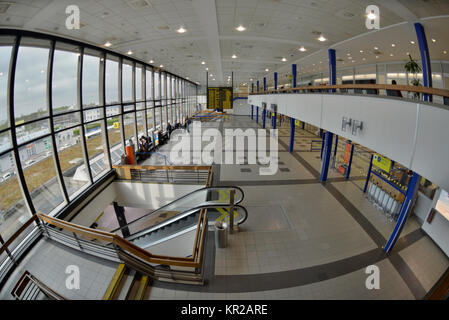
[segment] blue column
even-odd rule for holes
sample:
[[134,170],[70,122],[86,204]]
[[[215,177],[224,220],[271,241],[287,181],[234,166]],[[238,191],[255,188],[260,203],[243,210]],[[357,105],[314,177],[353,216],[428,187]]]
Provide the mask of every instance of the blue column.
[[335,140],[335,144],[334,151],[332,159],[332,165],[333,169],[335,167],[335,163],[336,157],[338,146],[338,137],[340,136],[336,135],[335,138],[336,136]]
[[[348,166],[345,177],[347,179],[349,179],[350,175],[351,167],[352,166],[352,162],[354,151],[354,146],[355,148],[354,144],[351,144],[351,148],[349,161]],[[351,141],[349,141],[347,142],[351,143]]]
[[274,72],[274,90],[277,90],[278,88],[278,73],[276,72]]
[[414,173],[409,183],[404,202],[403,202],[395,228],[386,245],[383,250],[388,253],[394,246],[401,233],[415,201],[419,185],[419,181],[421,177],[418,174]]
[[[251,105],[251,119],[253,119],[253,115],[254,107],[255,106]],[[254,93],[254,83],[252,83],[252,86],[251,93]]]
[[[330,73],[329,78],[329,84],[332,85],[336,85],[336,51],[333,49],[329,49],[328,54],[329,52],[329,69]],[[332,92],[336,92],[335,88],[330,91]]]
[[267,89],[266,77],[264,77],[263,80],[263,87],[265,93]]
[[327,131],[325,140],[324,153],[322,163],[322,167],[320,181],[322,182],[326,182],[328,177],[328,173],[330,160],[332,151],[332,149],[333,133]]
[[[423,78],[424,86],[431,88],[432,86],[432,79],[431,64],[429,50],[425,32],[423,27],[421,23],[416,23],[414,24],[418,40],[419,47],[421,55],[422,62]],[[424,94],[424,101],[432,102],[433,99],[431,95]]]
[[259,80],[257,80],[257,93],[259,93],[259,88],[260,90],[259,86],[260,88],[259,84]]
[[301,122],[302,128],[304,131],[305,129],[305,122],[303,121]]
[[322,140],[322,144],[321,148],[320,159],[323,159],[323,154],[324,150],[325,142],[326,135],[324,134],[322,129],[320,129],[320,136]]
[[263,129],[267,128],[266,127],[266,109],[263,109],[262,113],[262,117]]
[[290,118],[290,123],[291,127],[290,134],[290,141],[289,152],[293,152],[294,148],[294,144],[295,128],[295,120],[294,118]]
[[256,110],[256,123],[258,123],[259,115],[259,108],[257,105]]
[[370,162],[369,166],[366,180],[364,188],[363,193],[366,193],[368,186],[371,173],[373,161],[374,156],[372,153]]
[[[295,88],[297,85],[297,66],[296,64],[292,64],[292,88]],[[295,90],[294,92],[296,92]]]

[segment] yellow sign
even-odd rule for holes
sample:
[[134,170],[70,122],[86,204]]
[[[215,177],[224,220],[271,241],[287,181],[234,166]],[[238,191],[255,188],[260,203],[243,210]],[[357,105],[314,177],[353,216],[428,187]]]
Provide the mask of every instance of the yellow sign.
[[300,120],[295,120],[295,126],[300,127],[301,125],[301,124]]
[[113,124],[113,128],[118,129],[120,127],[120,123],[118,122],[114,122]]
[[231,109],[232,107],[232,88],[222,87],[209,87],[208,90],[208,109]]
[[390,172],[392,164],[392,161],[387,158],[382,156],[378,154],[375,154],[373,158],[373,165],[386,172]]

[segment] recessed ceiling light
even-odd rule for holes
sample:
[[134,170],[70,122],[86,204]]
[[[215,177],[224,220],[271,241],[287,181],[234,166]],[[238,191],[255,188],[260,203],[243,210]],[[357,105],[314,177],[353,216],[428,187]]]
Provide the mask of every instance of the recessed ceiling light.
[[349,53],[347,53],[347,56],[351,56],[351,54]]
[[189,77],[186,77],[187,80],[189,80]]
[[234,53],[232,56],[233,59],[236,59],[237,57]]
[[127,53],[128,55],[132,55],[133,53],[130,49]]
[[282,61],[285,62],[288,60],[284,57],[283,59],[282,57]]
[[242,32],[246,30],[246,28],[241,25],[240,25],[235,29],[238,31]]
[[393,47],[395,47],[397,45],[393,43],[393,44],[390,45]]
[[390,56],[393,57],[395,55],[391,53]]
[[176,32],[181,33],[181,34],[186,32],[187,30],[183,27],[181,26],[180,28],[176,30]]
[[109,47],[113,44],[112,43],[111,44],[108,40],[104,45],[104,46]]
[[415,41],[410,41],[411,44],[415,44]]
[[444,49],[443,54],[447,54],[447,51],[445,50]]
[[213,74],[211,72],[210,76],[213,77]]
[[266,68],[265,71],[268,72],[269,70],[270,69]]
[[362,58],[363,61],[366,61],[366,58]]
[[201,64],[204,65],[205,65],[205,61],[202,61]]
[[163,68],[164,66],[162,64],[158,67]]
[[317,39],[321,42],[323,42],[327,40],[323,35],[319,35],[321,36]]
[[376,56],[376,59],[380,58],[378,57],[380,56]]
[[299,51],[304,52],[307,50],[303,47],[305,46],[300,46],[302,47],[298,49]]
[[437,39],[432,39],[432,43],[433,41],[435,44],[436,40]]
[[215,81],[217,79],[214,78],[211,80]]
[[210,69],[208,67],[204,69],[207,71]]
[[367,18],[371,20],[375,20],[377,17],[377,15],[375,13],[371,12],[367,15]]
[[374,48],[374,50],[378,50],[379,49],[376,45]]
[[250,80],[251,81],[253,81],[252,77]]
[[360,50],[360,53],[364,53],[364,51],[362,50]]
[[154,62],[154,60],[150,60],[149,63],[153,64]]

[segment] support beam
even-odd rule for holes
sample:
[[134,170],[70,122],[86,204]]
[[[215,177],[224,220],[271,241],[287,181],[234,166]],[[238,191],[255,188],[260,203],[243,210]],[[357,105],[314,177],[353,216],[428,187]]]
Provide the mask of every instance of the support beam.
[[295,88],[297,85],[297,66],[296,64],[292,64],[292,88]]
[[[330,71],[329,80],[329,84],[332,85],[336,85],[336,51],[333,49],[329,49],[329,73]],[[336,92],[335,88],[330,91],[332,92]]]
[[278,88],[278,73],[276,72],[274,72],[274,90],[277,90]]
[[[432,86],[432,79],[431,64],[429,50],[425,32],[423,27],[421,23],[416,23],[414,24],[416,32],[421,56],[423,73],[423,78],[424,86],[431,88]],[[433,100],[431,95],[424,94],[424,101],[432,102]]]
[[294,145],[295,127],[295,120],[294,118],[290,118],[290,127],[291,125],[290,132],[290,139],[289,152],[293,152],[294,150]]
[[126,220],[124,207],[118,205],[118,203],[114,201],[113,204],[114,209],[120,228],[122,228],[121,231],[124,238],[129,237],[130,235],[129,229],[127,226],[127,222]]
[[325,182],[327,181],[328,175],[329,166],[331,154],[333,137],[333,133],[328,131],[326,133],[324,146],[324,150],[321,173],[320,182],[324,183]]
[[419,182],[421,178],[418,174],[414,173],[410,180],[407,191],[405,199],[400,210],[396,225],[394,230],[384,249],[385,252],[390,252],[399,238],[407,219],[411,212],[416,199],[419,185]]
[[354,150],[355,145],[350,142],[352,141],[348,141],[348,143],[351,143],[351,147],[350,156],[348,164],[348,167],[346,173],[345,178],[348,180],[350,176],[350,174],[352,163],[353,158]]
[[258,123],[259,117],[259,106],[257,106],[256,109],[256,123]]
[[266,92],[267,88],[266,76],[265,78],[264,76],[263,81],[263,88],[264,94]]
[[266,108],[264,108],[262,112],[262,116],[263,126],[262,126],[264,130],[266,127]]

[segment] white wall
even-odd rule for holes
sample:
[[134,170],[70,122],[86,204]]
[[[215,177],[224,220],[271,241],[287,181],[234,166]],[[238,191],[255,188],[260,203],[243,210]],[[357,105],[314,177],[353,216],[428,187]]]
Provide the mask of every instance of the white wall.
[[[385,97],[330,94],[278,94],[274,95],[249,95],[248,104],[261,106],[264,101],[269,109],[272,103],[277,104],[279,113],[301,120],[344,137],[369,148],[407,167],[445,189],[449,189],[449,166],[447,165],[449,157],[449,109],[442,107]],[[341,131],[342,116],[362,121],[364,128],[353,137],[349,127],[346,132]]]
[[[244,99],[238,99],[233,102],[233,107],[232,112],[228,112],[236,115],[245,115],[250,116],[251,114],[251,107],[248,103],[248,100]],[[230,111],[231,110],[226,110],[226,112]]]
[[119,181],[121,182],[114,182],[116,190],[116,201],[122,206],[126,206],[140,208],[156,209],[172,201],[193,191],[205,187],[198,185],[162,184],[142,183],[138,183]]

